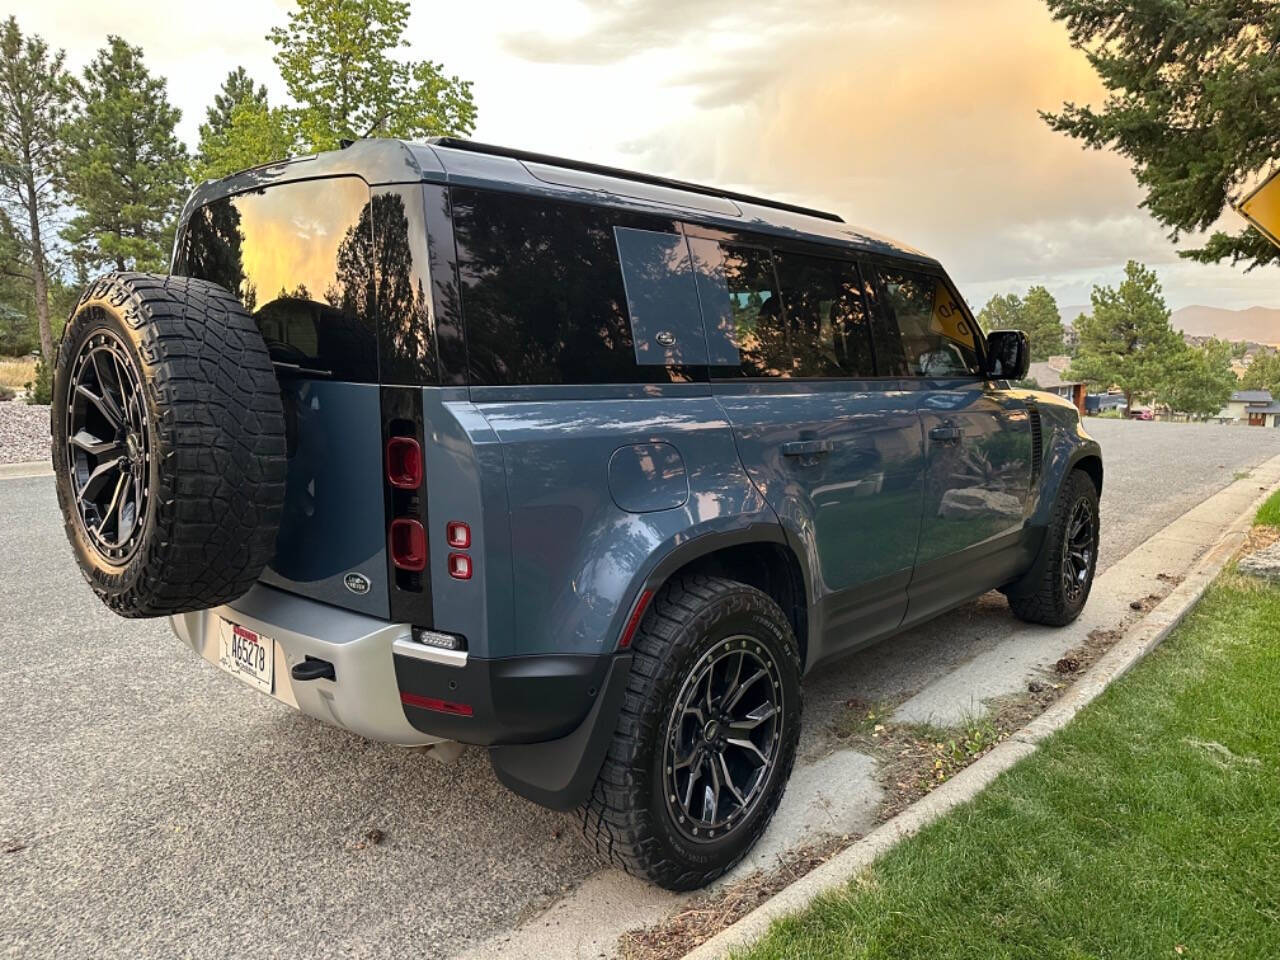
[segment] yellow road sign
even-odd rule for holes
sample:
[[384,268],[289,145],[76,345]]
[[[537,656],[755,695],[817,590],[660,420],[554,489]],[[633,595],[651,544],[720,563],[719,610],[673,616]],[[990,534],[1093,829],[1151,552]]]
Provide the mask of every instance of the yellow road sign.
[[1237,207],[1238,212],[1275,245],[1280,246],[1280,170],[1278,170],[1245,198]]

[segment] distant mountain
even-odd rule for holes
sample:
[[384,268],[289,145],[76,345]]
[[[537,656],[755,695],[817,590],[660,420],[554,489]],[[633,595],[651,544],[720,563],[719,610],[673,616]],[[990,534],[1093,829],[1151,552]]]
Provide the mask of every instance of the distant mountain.
[[1241,310],[1234,310],[1197,305],[1192,305],[1173,311],[1171,319],[1172,326],[1187,334],[1198,336],[1213,336],[1223,340],[1246,341],[1269,344],[1280,344],[1280,309],[1257,306]]
[[[1280,344],[1280,309],[1258,306],[1237,310],[1198,305],[1191,305],[1172,311],[1171,322],[1175,329],[1192,336],[1212,336],[1223,340],[1244,341],[1268,344]],[[1069,325],[1082,313],[1091,313],[1091,305],[1073,305],[1059,308],[1064,322]]]

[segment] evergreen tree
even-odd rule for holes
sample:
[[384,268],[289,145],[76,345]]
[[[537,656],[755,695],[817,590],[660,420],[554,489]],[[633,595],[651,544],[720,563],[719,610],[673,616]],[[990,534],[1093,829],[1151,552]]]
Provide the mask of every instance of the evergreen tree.
[[300,137],[311,150],[335,149],[341,140],[376,134],[409,138],[436,135],[467,135],[474,127],[476,113],[469,82],[444,74],[442,65],[428,61],[406,62],[391,56],[395,50],[407,45],[403,35],[409,19],[409,4],[400,0],[298,0],[297,10],[290,13],[287,27],[273,28],[267,37],[277,48],[274,58],[292,99],[299,105],[296,114]]
[[220,92],[215,95],[213,104],[206,109],[206,122],[200,126],[201,142],[208,136],[224,133],[231,123],[234,110],[244,104],[267,106],[267,91],[265,85],[255,83],[242,66],[238,66],[230,72],[224,80]]
[[1030,336],[1032,361],[1043,361],[1065,352],[1064,341],[1064,329],[1056,301],[1044,286],[1032,286],[1024,299],[1024,329]]
[[[1280,4],[1267,0],[1045,0],[1054,18],[1066,22],[1073,46],[1083,50],[1109,93],[1101,108],[1066,103],[1060,113],[1042,113],[1049,125],[1097,149],[1112,148],[1131,160],[1138,182],[1146,191],[1144,205],[1177,238],[1183,233],[1211,229],[1229,204],[1239,201],[1251,186],[1272,170],[1280,148]],[[1256,266],[1280,260],[1280,251],[1254,230],[1246,228],[1234,234],[1215,232],[1204,246],[1181,254],[1206,263],[1227,259]]]
[[984,332],[999,329],[1014,329],[1026,332],[1030,340],[1032,361],[1039,362],[1064,352],[1064,330],[1056,302],[1044,286],[1035,286],[1029,289],[1025,299],[1013,294],[994,295],[978,314],[978,321]]
[[1006,329],[1022,329],[1025,317],[1025,311],[1022,299],[1014,293],[993,295],[979,312],[977,318],[980,326],[984,333],[989,333],[993,330]]
[[1173,372],[1184,358],[1187,348],[1181,337],[1170,325],[1170,312],[1164,302],[1156,273],[1134,261],[1128,261],[1125,270],[1125,280],[1117,287],[1094,286],[1091,294],[1092,316],[1081,315],[1076,323],[1079,339],[1077,354],[1072,362],[1070,373],[1075,378],[1093,383],[1104,390],[1116,385],[1125,393],[1127,406],[1132,410],[1134,398],[1147,399],[1167,384]]
[[62,129],[72,94],[62,52],[51,53],[39,36],[23,37],[15,18],[11,16],[0,29],[0,200],[12,217],[6,217],[6,271],[29,281],[42,353],[47,363],[53,360],[54,342],[50,318],[48,245],[53,235],[52,225],[59,206],[61,184],[58,165]]
[[187,189],[187,154],[174,132],[181,112],[168,103],[165,80],[152,76],[143,62],[141,50],[112,35],[84,71],[82,82],[77,83],[78,103],[66,134],[68,151],[64,170],[69,193],[77,213],[63,236],[76,247],[76,260],[86,267],[112,266],[116,269],[164,270],[171,249],[173,223]]

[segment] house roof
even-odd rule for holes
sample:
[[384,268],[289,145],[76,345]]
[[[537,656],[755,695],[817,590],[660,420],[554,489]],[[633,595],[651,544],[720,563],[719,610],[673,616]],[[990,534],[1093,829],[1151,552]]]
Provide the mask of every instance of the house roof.
[[1035,381],[1041,390],[1046,390],[1082,383],[1084,381],[1063,379],[1062,372],[1046,362],[1034,362],[1029,365],[1027,378]]
[[1251,414],[1280,414],[1280,402],[1274,402],[1265,406],[1251,406],[1248,412]]
[[1242,390],[1233,392],[1231,396],[1231,402],[1241,402],[1251,404],[1260,403],[1265,404],[1269,404],[1273,402],[1272,394],[1267,390],[1263,389],[1261,390]]

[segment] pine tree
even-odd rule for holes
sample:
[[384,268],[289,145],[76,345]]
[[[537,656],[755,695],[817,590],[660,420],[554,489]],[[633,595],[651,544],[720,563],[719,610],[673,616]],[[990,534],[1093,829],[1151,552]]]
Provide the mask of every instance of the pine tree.
[[10,271],[30,280],[42,353],[47,365],[53,361],[54,343],[50,319],[48,246],[53,234],[52,225],[59,209],[61,183],[58,162],[62,129],[72,94],[62,51],[52,53],[38,36],[23,37],[15,17],[10,16],[0,30],[0,200],[12,214]]
[[193,173],[196,179],[216,178],[237,170],[288,155],[288,144],[282,153],[270,155],[270,149],[279,145],[259,143],[264,130],[270,130],[272,115],[268,104],[266,86],[254,82],[243,67],[238,66],[227,75],[211,106],[206,109],[206,122],[200,125]]
[[1064,352],[1064,331],[1056,301],[1044,286],[1035,286],[1029,289],[1025,298],[1012,294],[994,295],[978,314],[979,324],[985,333],[995,329],[1020,330],[1028,335],[1031,346],[1031,359],[1036,362],[1045,361],[1050,357]]
[[1046,361],[1052,356],[1064,354],[1064,329],[1056,301],[1044,286],[1032,286],[1023,301],[1024,309],[1024,329],[1030,336],[1033,361]]
[[1106,389],[1116,385],[1125,393],[1127,406],[1132,409],[1134,398],[1147,399],[1166,386],[1188,350],[1180,335],[1170,327],[1170,312],[1165,304],[1156,274],[1135,261],[1128,261],[1125,270],[1125,280],[1117,287],[1094,286],[1091,296],[1092,316],[1083,315],[1075,322],[1079,337],[1078,352],[1071,365],[1070,375]]
[[[1054,18],[1066,22],[1073,46],[1083,50],[1109,93],[1100,109],[1068,102],[1059,113],[1041,113],[1050,126],[1097,149],[1111,148],[1130,159],[1138,182],[1146,191],[1144,206],[1171,231],[1171,239],[1212,228],[1228,205],[1238,202],[1252,185],[1273,169],[1280,154],[1280,4],[1267,0],[1045,0]],[[1225,259],[1257,265],[1280,261],[1280,251],[1254,230],[1246,228],[1234,234],[1216,231],[1202,248],[1183,251],[1182,256],[1208,263]]]
[[174,132],[181,112],[168,103],[165,80],[152,76],[143,62],[141,50],[112,35],[84,71],[82,82],[77,83],[78,105],[66,133],[68,152],[64,169],[69,195],[78,212],[63,235],[75,247],[77,260],[86,267],[112,266],[116,269],[161,270],[168,262],[175,218],[187,188],[187,154]]
[[409,18],[409,5],[401,0],[300,0],[286,27],[273,28],[267,37],[277,48],[274,58],[293,100],[299,105],[296,114],[300,137],[311,150],[336,149],[340,140],[375,134],[409,138],[436,135],[467,135],[474,127],[476,113],[469,82],[444,74],[442,65],[428,61],[406,62],[392,56],[393,51],[407,45],[403,37]]

